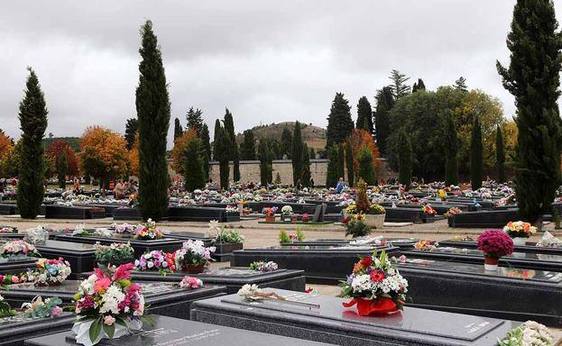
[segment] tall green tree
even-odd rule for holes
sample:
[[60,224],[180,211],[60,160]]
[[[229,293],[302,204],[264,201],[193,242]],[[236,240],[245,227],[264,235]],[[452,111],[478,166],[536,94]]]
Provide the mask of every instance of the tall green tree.
[[377,145],[382,155],[386,154],[387,141],[390,134],[391,133],[390,118],[389,114],[395,103],[395,101],[391,87],[385,87],[377,92],[376,99],[376,109],[374,114],[375,120],[375,129]]
[[134,144],[136,135],[138,131],[138,119],[136,118],[129,118],[126,123],[125,132],[125,137],[127,144],[127,150],[131,150]]
[[303,171],[303,157],[304,143],[302,138],[300,122],[296,121],[295,126],[293,133],[293,141],[292,139],[293,149],[291,159],[292,160],[293,180],[293,185],[296,187],[303,183],[302,179]]
[[233,161],[233,180],[236,182],[240,180],[239,157],[239,152],[238,145],[236,141],[233,117],[232,113],[227,109],[224,118],[224,126],[226,137],[230,141],[229,159]]
[[425,91],[426,89],[425,85],[422,79],[420,78],[418,81],[413,84],[412,89],[412,93],[419,91]]
[[182,136],[183,132],[183,128],[181,124],[179,119],[176,116],[174,123],[174,140]]
[[288,127],[285,127],[282,132],[281,138],[281,142],[282,154],[280,158],[284,155],[286,155],[290,160],[292,153],[293,149],[292,148],[292,141],[293,135],[291,131]]
[[397,70],[393,69],[389,78],[391,81],[390,89],[391,88],[394,99],[397,100],[409,94],[410,92],[410,86],[405,83],[410,79],[410,78],[403,74]]
[[449,114],[446,118],[445,131],[445,150],[446,154],[445,167],[445,181],[447,186],[454,185],[458,185],[458,138],[457,131],[455,123],[453,116]]
[[398,136],[399,140],[399,183],[403,185],[407,188],[410,186],[412,178],[412,148],[410,139],[404,130],[405,129],[401,129]]
[[371,105],[366,97],[364,96],[359,99],[357,107],[357,115],[358,113],[356,124],[356,128],[361,129],[368,131],[372,134],[374,132],[373,123],[373,113]]
[[272,157],[269,146],[266,139],[260,139],[258,147],[258,157],[260,161],[260,181],[262,186],[267,187],[272,181]]
[[346,140],[345,147],[345,153],[346,165],[348,176],[348,180],[349,186],[353,187],[355,184],[355,177],[354,166],[353,147],[351,141],[351,137]]
[[185,188],[191,192],[197,189],[202,189],[205,185],[205,174],[203,168],[203,162],[202,157],[203,149],[199,138],[195,137],[187,143],[184,154],[184,167],[183,171],[184,175]]
[[207,181],[209,177],[209,163],[211,159],[211,148],[209,131],[208,127],[206,123],[203,123],[200,135],[202,148],[203,152],[202,156],[203,164],[204,176]]
[[460,77],[455,82],[455,86],[454,84],[455,89],[460,90],[458,91],[468,92],[468,88],[466,83],[466,79],[462,76]]
[[371,151],[368,148],[364,147],[359,150],[357,161],[358,159],[358,166],[359,170],[358,175],[359,179],[363,179],[368,185],[376,185],[376,177],[373,165],[373,159]]
[[199,108],[195,109],[191,106],[186,115],[187,125],[186,123],[186,127],[187,131],[192,129],[196,131],[199,136],[200,136],[201,130],[203,125],[202,110],[198,109]]
[[498,126],[496,132],[496,158],[497,178],[498,182],[502,183],[506,181],[505,172],[505,156],[504,143],[502,131],[500,126]]
[[228,189],[229,184],[230,166],[229,168],[230,154],[230,149],[231,141],[224,127],[221,126],[221,122],[217,119],[215,123],[213,150],[214,159],[219,162],[220,179],[220,183],[221,189],[225,190]]
[[169,184],[168,165],[166,157],[167,136],[170,119],[170,104],[164,67],[162,61],[161,52],[153,28],[152,22],[148,19],[141,29],[142,43],[139,50],[142,60],[139,65],[139,84],[136,91],[136,105],[138,122],[139,140],[139,202],[142,215],[144,219],[160,220],[166,214],[168,207],[168,190]]
[[61,189],[65,189],[66,185],[66,176],[68,173],[68,159],[65,151],[62,151],[61,154],[56,157],[55,167],[57,176],[58,184]]
[[483,178],[483,149],[481,129],[480,121],[478,116],[474,118],[471,139],[471,157],[470,162],[471,184],[473,192],[481,187]]
[[250,129],[243,131],[243,141],[240,146],[240,156],[242,160],[256,160],[256,154],[255,139],[253,131]]
[[333,145],[327,149],[327,156],[329,161],[328,163],[326,181],[326,188],[335,187],[337,183],[339,178],[338,173],[338,165],[339,159],[338,150],[338,146]]
[[331,110],[328,119],[328,124],[326,138],[327,136],[327,142],[326,146],[327,148],[335,144],[337,145],[345,140],[351,133],[354,127],[354,124],[352,119],[348,102],[345,98],[343,93],[337,93],[332,103]]
[[301,179],[301,183],[303,187],[313,187],[311,181],[312,183],[312,177],[310,167],[310,159],[308,146],[305,142],[303,145],[303,154],[302,152],[303,161]]
[[20,129],[22,130],[21,141],[21,160],[18,178],[17,193],[17,205],[22,218],[33,219],[38,215],[44,194],[45,164],[42,141],[44,137],[47,124],[47,115],[48,113],[43,93],[36,74],[31,68],[28,68],[29,74],[26,83],[26,88],[24,97],[19,106],[19,111]]
[[338,146],[338,159],[337,166],[338,180],[339,178],[340,177],[345,178],[345,146],[344,142],[340,142]]
[[497,68],[503,80],[503,85],[515,98],[515,103],[517,107],[515,120],[518,127],[518,139],[516,153],[515,187],[520,215],[526,220],[542,226],[542,215],[550,211],[556,190],[560,184],[560,153],[562,149],[562,125],[557,101],[560,95],[560,81],[562,37],[559,31],[553,1],[549,0],[517,0],[514,10],[511,30],[507,38],[507,46],[511,53],[510,67],[505,68],[498,61]]

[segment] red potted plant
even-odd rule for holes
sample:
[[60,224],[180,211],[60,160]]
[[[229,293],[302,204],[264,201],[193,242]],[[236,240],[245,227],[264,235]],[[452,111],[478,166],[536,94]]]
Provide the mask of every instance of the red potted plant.
[[509,255],[513,252],[514,246],[513,241],[506,233],[501,230],[485,230],[479,237],[477,242],[478,248],[485,254],[485,270],[497,270],[497,266],[499,258]]

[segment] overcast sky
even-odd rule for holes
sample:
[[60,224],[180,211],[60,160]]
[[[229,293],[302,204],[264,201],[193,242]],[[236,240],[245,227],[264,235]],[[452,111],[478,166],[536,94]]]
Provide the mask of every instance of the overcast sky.
[[[258,124],[296,120],[325,127],[331,102],[336,92],[343,92],[350,101],[355,119],[357,99],[365,94],[372,103],[376,90],[387,84],[390,69],[398,69],[413,79],[422,78],[429,89],[454,82],[461,75],[466,77],[469,87],[481,89],[501,99],[507,116],[514,113],[513,99],[502,87],[495,66],[496,59],[508,63],[508,53],[505,43],[515,0],[379,0],[329,1],[325,0],[237,1],[114,1],[25,1],[2,1],[0,11],[0,125],[10,136],[19,137],[18,104],[22,97],[28,64],[36,70],[45,93],[49,112],[48,131],[57,136],[79,136],[87,126],[98,124],[123,132],[126,118],[135,115],[134,97],[138,79],[139,26],[147,19],[152,19],[162,51],[172,105],[172,117],[179,117],[185,125],[185,112],[191,105],[203,109],[205,119],[212,131],[215,118],[223,116],[225,106],[233,112],[237,132]],[[557,1],[556,10],[560,14],[562,1]]]

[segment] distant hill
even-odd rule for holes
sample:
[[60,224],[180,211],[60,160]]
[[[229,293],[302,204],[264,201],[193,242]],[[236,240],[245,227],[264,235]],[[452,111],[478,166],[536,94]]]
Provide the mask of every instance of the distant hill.
[[77,152],[80,151],[80,138],[78,137],[53,137],[49,138],[44,138],[43,141],[44,148],[47,148],[53,141],[57,140],[61,140],[67,142],[73,150]]
[[[303,140],[306,142],[308,146],[313,148],[317,151],[324,151],[326,144],[326,129],[309,124],[301,124]],[[251,129],[253,132],[256,139],[267,138],[275,139],[279,141],[281,140],[281,135],[284,128],[288,127],[291,132],[294,130],[295,122],[280,122],[282,123],[256,126]],[[243,135],[241,133],[237,135],[237,142],[241,143],[243,139]]]

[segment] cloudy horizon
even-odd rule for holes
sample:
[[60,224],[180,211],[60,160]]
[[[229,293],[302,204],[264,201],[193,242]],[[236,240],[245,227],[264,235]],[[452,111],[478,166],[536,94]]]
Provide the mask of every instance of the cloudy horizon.
[[[173,118],[178,117],[185,126],[185,113],[190,106],[203,109],[204,118],[212,132],[215,119],[223,116],[225,106],[233,113],[237,132],[261,124],[296,120],[324,127],[335,92],[343,92],[349,101],[355,119],[357,99],[365,95],[373,105],[376,90],[388,84],[390,71],[396,68],[411,78],[410,84],[421,77],[428,89],[452,83],[460,76],[465,76],[469,87],[480,89],[501,100],[507,118],[514,114],[513,98],[503,88],[495,67],[496,58],[507,65],[509,54],[505,44],[515,1],[451,0],[354,1],[351,5],[336,1],[232,1],[200,2],[166,1],[111,1],[83,2],[54,0],[49,2],[18,1],[3,4],[0,16],[0,74],[4,82],[0,85],[0,127],[12,137],[19,137],[18,105],[23,95],[28,66],[32,66],[38,74],[49,108],[49,125],[47,131],[57,136],[80,136],[87,126],[101,125],[123,133],[126,119],[135,115],[135,90],[138,82],[139,44],[139,28],[146,19],[151,19],[161,47],[169,89]],[[557,14],[561,13],[562,5],[556,3]]]

